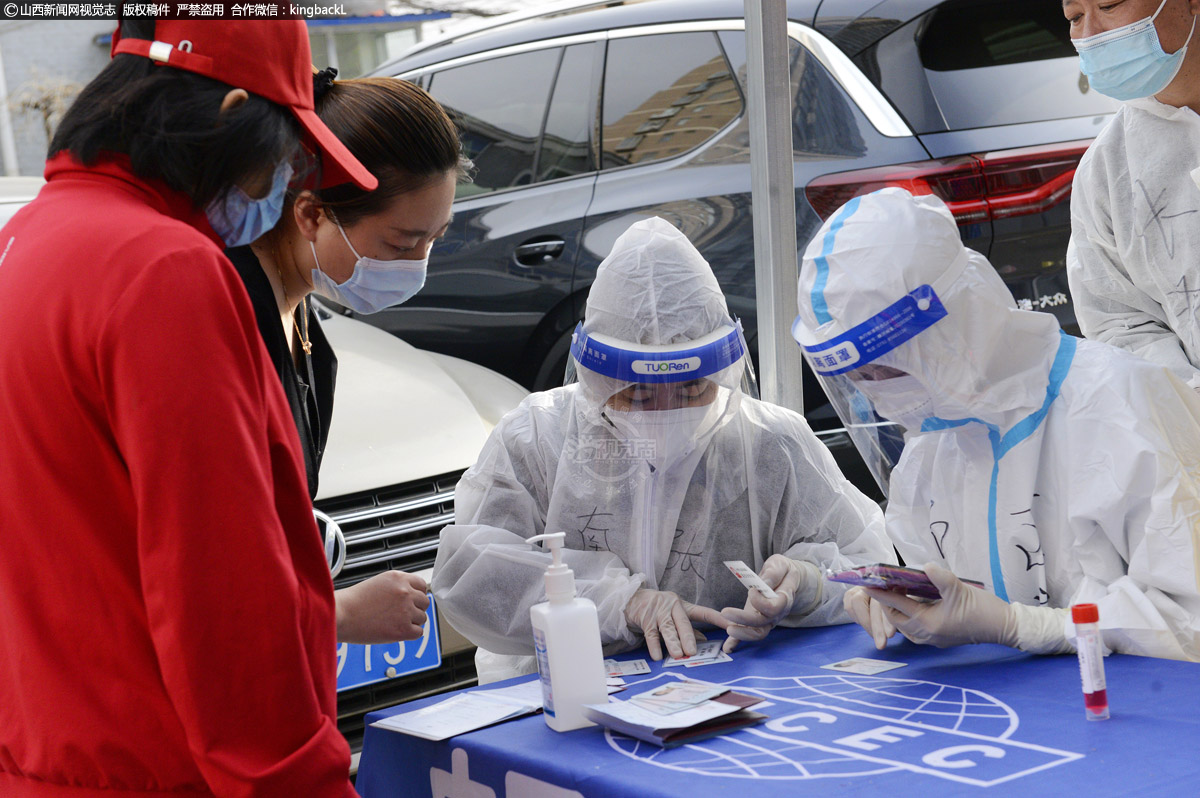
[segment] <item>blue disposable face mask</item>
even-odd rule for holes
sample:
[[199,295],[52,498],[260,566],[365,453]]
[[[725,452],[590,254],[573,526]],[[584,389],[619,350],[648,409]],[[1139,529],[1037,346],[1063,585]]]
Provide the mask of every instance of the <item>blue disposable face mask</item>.
[[276,167],[269,192],[260,199],[252,199],[240,187],[234,186],[222,196],[213,200],[206,209],[206,215],[212,227],[228,247],[237,247],[249,244],[274,227],[281,217],[288,185],[293,173],[291,163],[282,160]]
[[1107,96],[1123,101],[1153,96],[1167,87],[1178,73],[1196,26],[1195,17],[1188,39],[1178,51],[1168,55],[1162,48],[1154,22],[1167,2],[1163,0],[1154,14],[1131,24],[1082,39],[1074,40],[1073,43],[1080,56],[1081,68],[1092,88]]
[[428,257],[418,260],[396,260],[386,261],[362,257],[354,248],[340,224],[335,222],[343,238],[357,260],[351,277],[342,284],[337,283],[321,270],[314,243],[309,241],[316,266],[312,271],[314,291],[356,312],[370,314],[404,302],[417,293],[424,284]]

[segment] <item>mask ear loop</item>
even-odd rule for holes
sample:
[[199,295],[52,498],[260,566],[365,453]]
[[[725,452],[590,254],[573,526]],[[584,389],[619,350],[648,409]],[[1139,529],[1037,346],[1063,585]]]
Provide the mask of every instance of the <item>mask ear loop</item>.
[[1193,24],[1188,37],[1184,44],[1180,49],[1176,51],[1177,53],[1182,51],[1187,48],[1194,35],[1196,29],[1197,17],[1193,14]]
[[319,263],[319,259],[316,253],[314,241],[310,241],[310,249],[313,255],[314,259],[314,263],[316,270],[323,274],[327,277],[329,277],[323,270]]
[[[309,242],[314,261],[315,270],[319,272],[336,285],[338,284],[331,276],[324,272],[323,268],[320,266],[319,259],[316,252],[314,239]],[[320,206],[319,210],[323,210],[327,216],[337,224],[336,218],[329,207],[320,201],[319,197],[316,192],[312,192],[316,201]]]
[[[329,206],[322,205],[323,209],[330,220],[334,222],[346,244],[356,259],[356,267],[363,258],[354,248],[338,219]],[[319,271],[331,280],[336,285],[340,285],[331,276],[322,269],[317,258],[314,241],[310,241],[310,248],[314,257],[314,262],[318,271]],[[353,273],[350,279],[353,279]]]
[[363,260],[363,257],[358,253],[349,240],[347,235],[340,223],[331,213],[330,218],[334,220],[335,224],[338,228],[341,235],[352,253],[356,258],[357,262]]
[[[1193,23],[1187,39],[1182,46],[1169,55],[1172,55],[1181,52],[1189,45],[1195,33],[1197,17],[1193,14]],[[1155,21],[1165,6],[1167,0],[1162,0],[1158,8],[1151,17],[1151,22]],[[1161,50],[1161,39],[1159,45]],[[1157,37],[1157,28],[1156,35]]]

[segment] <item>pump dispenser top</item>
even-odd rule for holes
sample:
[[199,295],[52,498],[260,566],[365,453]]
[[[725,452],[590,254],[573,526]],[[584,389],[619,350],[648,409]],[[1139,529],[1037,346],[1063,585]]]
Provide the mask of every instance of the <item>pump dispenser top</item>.
[[544,541],[549,548],[554,562],[547,568],[544,576],[547,597],[550,602],[556,604],[567,602],[573,599],[576,595],[575,582],[573,572],[567,565],[562,562],[562,551],[565,540],[565,532],[559,532],[539,535],[525,539],[530,543]]

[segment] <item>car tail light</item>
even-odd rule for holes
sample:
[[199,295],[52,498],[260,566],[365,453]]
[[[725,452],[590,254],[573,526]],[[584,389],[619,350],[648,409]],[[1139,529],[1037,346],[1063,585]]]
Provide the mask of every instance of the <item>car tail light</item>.
[[1043,212],[1069,197],[1075,169],[1091,141],[1076,141],[1062,144],[1009,150],[929,161],[891,165],[827,175],[810,182],[805,189],[807,199],[822,219],[828,219],[840,206],[853,197],[891,186],[903,187],[914,194],[933,194],[944,200],[960,225]]

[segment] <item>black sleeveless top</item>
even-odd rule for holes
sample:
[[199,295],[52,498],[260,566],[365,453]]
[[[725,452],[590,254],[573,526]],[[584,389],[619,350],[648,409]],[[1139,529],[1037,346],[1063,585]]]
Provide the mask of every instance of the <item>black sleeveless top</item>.
[[[318,472],[327,440],[336,378],[337,359],[321,328],[312,304],[308,303],[307,331],[312,351],[308,356],[300,349],[301,363],[298,370],[289,347],[289,337],[285,334],[273,289],[257,258],[248,245],[227,250],[226,254],[239,272],[253,306],[261,336],[273,364],[281,380],[298,431],[304,457],[310,496],[315,498],[318,487]],[[305,323],[302,306],[296,310],[296,322],[303,331]]]

